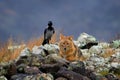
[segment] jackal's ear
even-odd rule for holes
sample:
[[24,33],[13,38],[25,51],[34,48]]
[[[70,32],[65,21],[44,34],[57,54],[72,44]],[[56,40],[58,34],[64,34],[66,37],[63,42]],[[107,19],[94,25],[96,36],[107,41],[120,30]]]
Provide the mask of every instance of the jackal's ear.
[[60,34],[60,40],[64,39],[64,35],[62,34]]
[[68,39],[72,41],[73,40],[73,36],[68,36]]

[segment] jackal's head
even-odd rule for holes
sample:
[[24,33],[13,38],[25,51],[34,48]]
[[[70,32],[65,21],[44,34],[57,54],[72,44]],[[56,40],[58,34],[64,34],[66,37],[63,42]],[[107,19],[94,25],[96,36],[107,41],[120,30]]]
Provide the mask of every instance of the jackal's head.
[[70,51],[73,47],[74,45],[73,41],[73,37],[71,36],[65,36],[61,34],[60,35],[60,40],[59,45],[60,49],[62,52],[66,52]]

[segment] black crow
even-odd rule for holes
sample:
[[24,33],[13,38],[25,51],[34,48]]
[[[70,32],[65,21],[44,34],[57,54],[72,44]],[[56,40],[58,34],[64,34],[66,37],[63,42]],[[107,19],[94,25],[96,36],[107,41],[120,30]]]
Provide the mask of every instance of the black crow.
[[49,44],[49,39],[50,41],[52,36],[55,32],[55,31],[53,27],[52,26],[52,21],[50,21],[48,22],[48,26],[44,31],[44,39],[42,45]]

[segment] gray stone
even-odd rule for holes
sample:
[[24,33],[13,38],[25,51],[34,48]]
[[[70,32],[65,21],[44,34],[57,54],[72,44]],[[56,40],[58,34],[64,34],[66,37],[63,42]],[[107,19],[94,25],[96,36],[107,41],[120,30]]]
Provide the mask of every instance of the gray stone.
[[34,54],[39,54],[43,56],[45,56],[51,54],[58,54],[59,53],[59,49],[58,45],[52,44],[46,44],[43,46],[37,46],[33,47],[32,52]]
[[49,54],[58,54],[59,52],[59,46],[54,44],[46,44],[45,46],[44,44],[44,49],[48,51]]
[[25,73],[28,74],[37,74],[42,72],[38,69],[40,68],[35,67],[31,67],[27,66],[25,69]]
[[40,75],[40,76],[39,80],[54,80],[54,77],[49,73],[45,73],[47,74],[43,73]]
[[95,37],[92,36],[87,34],[88,33],[84,33],[80,34],[80,35],[77,40],[79,42],[78,46],[81,47],[86,45],[87,43],[92,42],[96,42],[97,41]]
[[42,46],[34,46],[32,50],[33,55],[34,54],[38,54],[37,55],[39,54],[43,56],[47,56],[46,55],[43,49],[45,48]]
[[26,48],[22,50],[19,56],[19,57],[26,56],[30,56],[31,54],[30,50],[27,48]]
[[91,54],[95,54],[100,55],[101,54],[103,50],[102,46],[92,46],[89,50],[90,55]]
[[85,66],[83,62],[81,61],[76,61],[71,63],[70,62],[68,69],[74,71],[74,72],[79,73],[83,75],[85,74]]
[[70,62],[68,61],[57,54],[51,54],[45,57],[45,63],[55,63],[66,64]]
[[120,46],[120,40],[116,40],[112,41],[112,42],[110,46],[114,48],[119,48]]
[[92,55],[90,54],[88,49],[81,49],[82,55],[87,59]]
[[68,79],[69,80],[90,80],[90,79],[86,77],[81,75],[82,74],[76,73],[63,67],[57,72],[56,76],[57,75],[59,77],[64,77]]
[[0,80],[9,80],[4,76],[0,76]]
[[100,42],[99,41],[98,46],[100,46],[104,49],[111,47],[110,46],[110,44],[106,42]]
[[54,80],[67,80],[67,79],[63,77],[60,77],[58,78]]

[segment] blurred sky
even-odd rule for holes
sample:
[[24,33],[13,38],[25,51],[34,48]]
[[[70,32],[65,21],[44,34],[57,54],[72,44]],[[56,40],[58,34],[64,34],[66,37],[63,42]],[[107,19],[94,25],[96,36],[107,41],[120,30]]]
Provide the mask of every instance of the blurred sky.
[[15,37],[17,38],[21,38],[25,40],[27,40],[31,38],[32,37],[37,37],[43,34],[45,28],[46,28],[48,21],[53,21],[54,26],[57,31],[59,30],[60,32],[62,29],[63,34],[68,35],[73,35],[75,40],[80,34],[81,33],[85,32],[96,37],[99,40],[108,40],[115,36],[116,34],[120,33],[120,0],[0,0],[0,40],[7,40],[9,36]]

